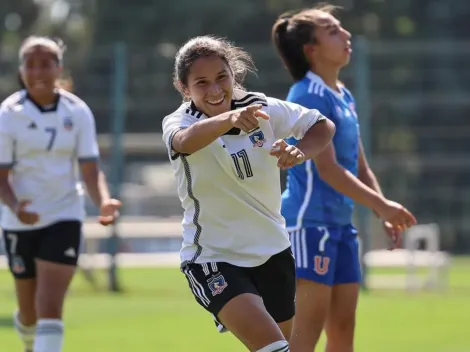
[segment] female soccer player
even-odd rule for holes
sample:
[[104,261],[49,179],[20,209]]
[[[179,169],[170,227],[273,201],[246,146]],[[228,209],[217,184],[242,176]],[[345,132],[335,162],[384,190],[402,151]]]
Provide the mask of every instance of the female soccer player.
[[[357,232],[352,224],[353,202],[358,202],[372,209],[384,222],[387,232],[397,247],[400,243],[402,230],[413,225],[416,221],[413,215],[401,205],[385,198],[374,175],[367,162],[360,139],[358,122],[353,95],[338,81],[339,72],[349,61],[351,53],[351,35],[331,13],[333,6],[324,6],[313,9],[301,11],[295,14],[282,15],[273,26],[272,34],[273,40],[284,63],[295,82],[289,92],[287,100],[319,111],[335,123],[336,133],[332,143],[314,159],[292,168],[288,171],[287,187],[282,200],[282,213],[285,218],[290,234],[296,262],[297,286],[296,314],[291,341],[291,348],[296,351],[313,351],[324,326],[327,334],[327,352],[341,352],[352,351],[356,309],[360,278],[360,260],[358,250]],[[287,141],[292,145],[297,143],[295,136]]]
[[[278,351],[289,351],[288,339],[291,331],[291,320],[294,315],[295,281],[295,267],[284,220],[280,213],[280,168],[286,169],[314,157],[327,146],[334,133],[334,125],[317,111],[255,93],[246,92],[241,87],[246,73],[254,67],[248,54],[224,40],[205,36],[192,39],[181,47],[176,57],[174,76],[175,85],[186,100],[176,111],[163,120],[163,135],[179,186],[178,191],[184,210],[182,260],[181,268],[198,303],[212,314],[220,331],[229,330],[251,351],[273,352]],[[295,147],[287,144],[283,139],[292,136],[301,141]]]
[[10,269],[14,277],[19,309],[14,316],[15,327],[25,345],[26,351],[43,352],[61,352],[63,342],[63,331],[62,312],[64,297],[74,274],[78,258],[82,223],[84,216],[83,190],[77,188],[77,176],[74,168],[77,158],[80,163],[80,170],[89,195],[100,209],[100,222],[106,226],[114,221],[121,203],[110,198],[105,178],[98,164],[99,152],[96,137],[94,118],[88,106],[75,95],[56,88],[56,81],[62,71],[63,47],[49,38],[32,36],[26,39],[19,50],[20,76],[25,89],[13,94],[2,103],[0,110],[0,195],[3,205],[1,223],[5,240]]

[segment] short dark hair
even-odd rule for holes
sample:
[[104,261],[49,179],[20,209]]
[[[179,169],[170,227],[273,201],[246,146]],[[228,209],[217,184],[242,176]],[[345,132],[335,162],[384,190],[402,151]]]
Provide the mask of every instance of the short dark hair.
[[173,82],[176,89],[183,95],[183,87],[186,86],[190,69],[193,63],[198,59],[202,57],[208,57],[215,56],[225,61],[233,73],[236,88],[243,88],[243,82],[248,72],[256,72],[256,68],[251,57],[246,51],[241,48],[237,47],[226,39],[212,36],[198,36],[187,41],[178,51],[176,55],[174,67]]

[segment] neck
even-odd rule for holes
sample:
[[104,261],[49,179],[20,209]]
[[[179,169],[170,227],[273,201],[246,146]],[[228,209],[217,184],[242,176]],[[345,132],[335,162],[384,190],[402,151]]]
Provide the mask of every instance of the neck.
[[57,97],[57,93],[55,90],[50,92],[45,92],[41,94],[33,94],[29,91],[28,94],[32,100],[36,103],[41,106],[45,106],[50,105],[56,102]]
[[337,85],[340,69],[323,64],[319,63],[317,63],[316,62],[314,70],[312,67],[311,71],[320,76],[327,86],[336,91],[339,91]]

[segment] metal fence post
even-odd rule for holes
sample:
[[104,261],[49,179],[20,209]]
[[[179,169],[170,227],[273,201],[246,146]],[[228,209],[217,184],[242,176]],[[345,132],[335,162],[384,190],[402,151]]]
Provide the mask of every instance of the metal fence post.
[[[357,36],[353,42],[354,54],[353,60],[354,82],[354,92],[360,124],[360,131],[365,153],[370,159],[371,151],[371,118],[370,95],[370,57],[369,42],[365,37]],[[361,238],[362,254],[361,263],[363,278],[361,285],[363,289],[368,289],[367,282],[368,269],[364,262],[364,254],[368,252],[371,248],[370,219],[370,210],[361,205],[357,205],[358,224],[358,228]]]
[[[124,166],[124,157],[122,139],[124,132],[126,120],[126,112],[127,108],[126,103],[127,75],[127,44],[120,42],[116,42],[113,47],[113,67],[111,81],[111,104],[112,118],[111,122],[112,138],[111,161],[109,176],[112,196],[119,199],[120,195]],[[119,234],[116,222],[111,228],[111,235],[108,241],[108,252],[110,259],[109,274],[108,272],[109,282],[109,290],[118,293],[121,289],[118,278],[116,257],[119,250]]]

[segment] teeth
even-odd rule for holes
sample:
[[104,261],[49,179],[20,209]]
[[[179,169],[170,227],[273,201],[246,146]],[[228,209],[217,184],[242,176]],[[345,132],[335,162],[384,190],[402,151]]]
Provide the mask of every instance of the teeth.
[[220,104],[224,99],[224,97],[222,97],[222,98],[216,101],[208,101],[208,103],[215,105]]

